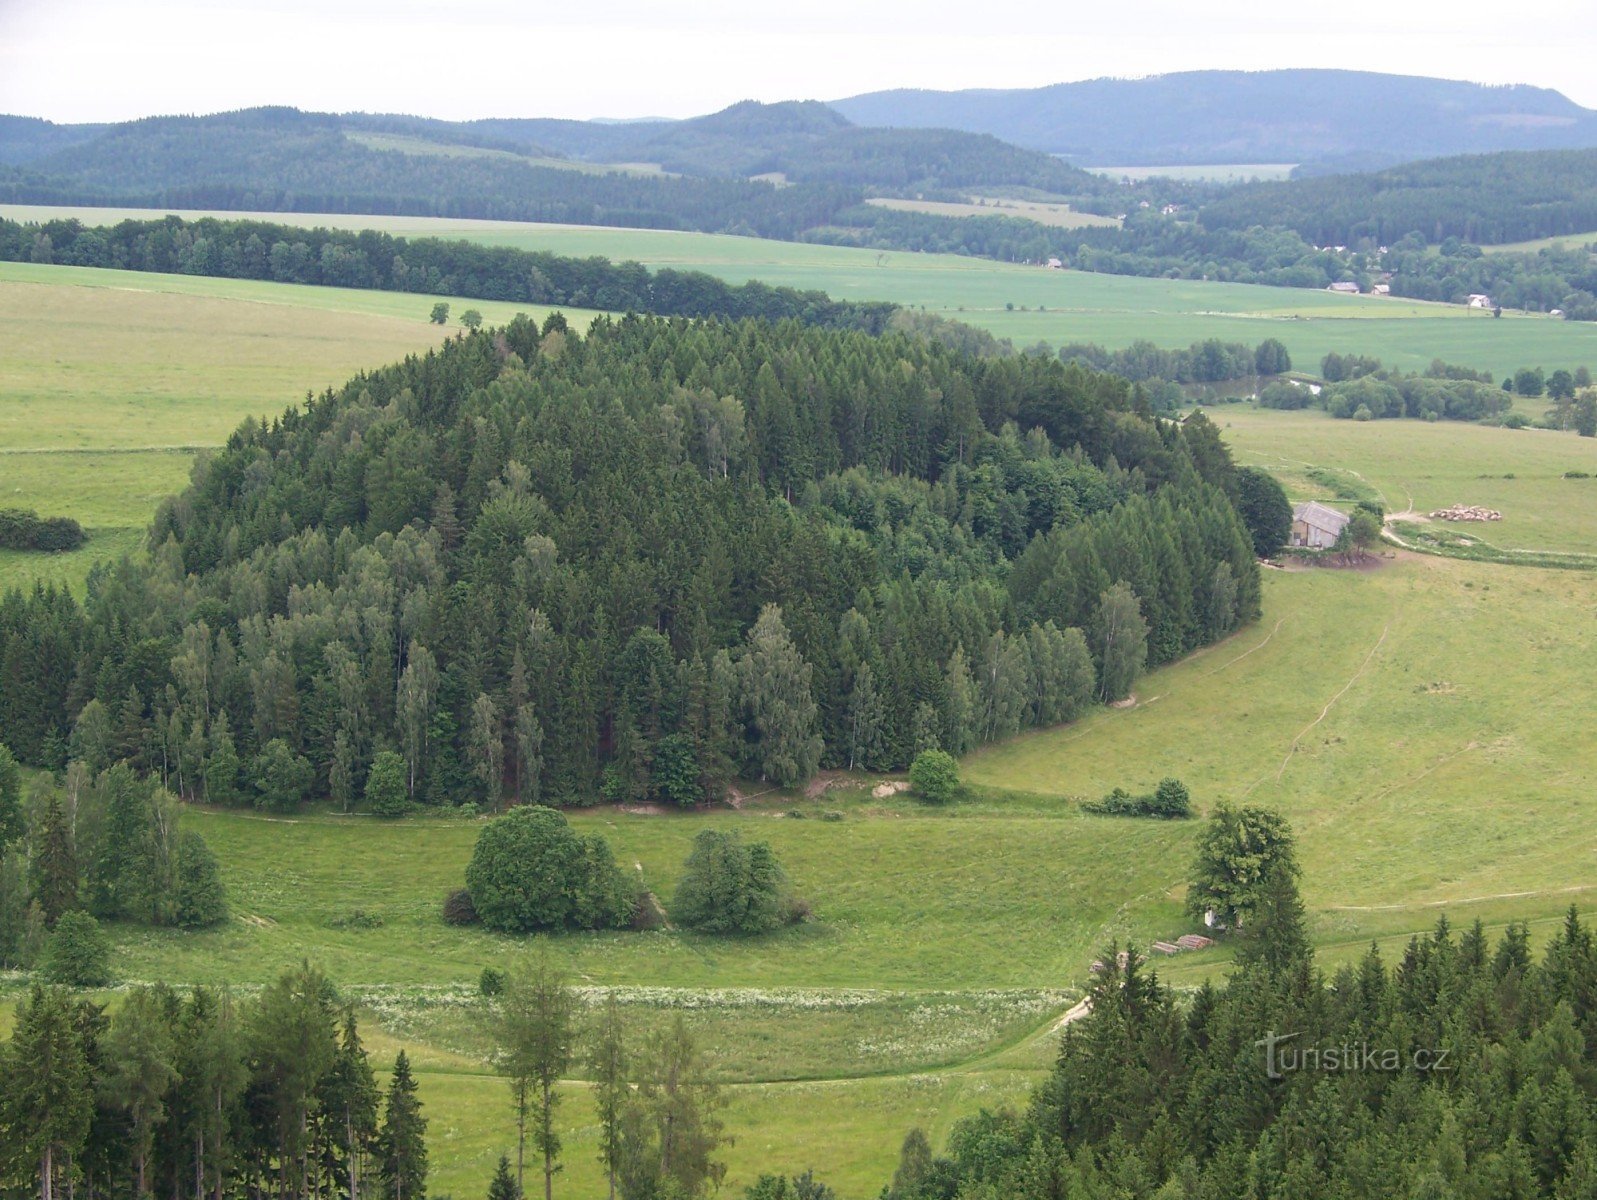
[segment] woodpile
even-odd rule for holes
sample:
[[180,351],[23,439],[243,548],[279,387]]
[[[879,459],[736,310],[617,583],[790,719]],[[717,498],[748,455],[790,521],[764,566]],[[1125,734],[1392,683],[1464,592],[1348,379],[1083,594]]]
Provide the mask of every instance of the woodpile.
[[1174,943],[1165,941],[1153,941],[1152,948],[1157,952],[1167,955],[1177,954],[1185,950],[1193,950],[1202,949],[1214,944],[1213,939],[1195,934],[1189,934],[1179,937]]
[[1484,522],[1501,520],[1503,515],[1499,511],[1471,505],[1455,505],[1429,513],[1431,518],[1452,521]]

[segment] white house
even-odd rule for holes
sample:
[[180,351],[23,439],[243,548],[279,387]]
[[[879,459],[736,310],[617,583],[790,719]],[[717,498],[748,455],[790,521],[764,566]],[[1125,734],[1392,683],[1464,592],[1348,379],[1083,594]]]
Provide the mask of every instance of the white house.
[[1361,290],[1359,286],[1356,282],[1348,281],[1340,281],[1330,284],[1327,290],[1333,292],[1347,294],[1360,294]]

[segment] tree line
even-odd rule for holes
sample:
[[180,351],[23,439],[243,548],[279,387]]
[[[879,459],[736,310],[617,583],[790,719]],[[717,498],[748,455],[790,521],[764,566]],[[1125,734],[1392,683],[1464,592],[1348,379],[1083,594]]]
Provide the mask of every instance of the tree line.
[[192,222],[171,216],[151,221],[126,220],[109,227],[85,226],[75,219],[26,224],[0,219],[0,260],[21,261],[430,294],[466,295],[483,299],[693,317],[796,319],[829,327],[881,331],[897,306],[889,302],[833,300],[823,292],[770,286],[755,279],[735,286],[707,273],[666,269],[652,272],[636,262],[614,263],[602,257],[580,258],[434,238],[405,239],[374,230],[353,231],[205,218]]
[[429,354],[362,376],[269,423],[247,421],[155,518],[148,559],[95,567],[83,602],[49,585],[0,598],[0,726],[22,760],[59,767],[77,749],[155,776],[180,796],[276,808],[316,795],[345,810],[403,790],[402,804],[592,803],[601,798],[688,804],[721,795],[734,774],[794,786],[825,765],[894,769],[931,746],[955,753],[1126,695],[1140,672],[1223,636],[1258,615],[1260,585],[1249,532],[1234,503],[1238,477],[1215,428],[1200,416],[1179,424],[1153,416],[1128,382],[1049,359],[969,357],[917,336],[878,337],[785,324],[602,319],[580,338],[558,316],[464,336]]

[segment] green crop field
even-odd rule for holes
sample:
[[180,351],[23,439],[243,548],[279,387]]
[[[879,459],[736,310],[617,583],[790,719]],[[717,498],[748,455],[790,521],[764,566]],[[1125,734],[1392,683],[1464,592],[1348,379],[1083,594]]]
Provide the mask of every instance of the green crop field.
[[1114,218],[1072,211],[1067,204],[1013,199],[982,198],[963,203],[886,198],[872,198],[867,203],[894,210],[957,217],[987,217],[1004,216],[1031,220],[1044,225],[1067,229],[1094,227],[1116,227],[1121,223]]
[[[1142,337],[1164,346],[1184,346],[1211,336],[1253,344],[1272,336],[1284,341],[1298,365],[1313,369],[1328,351],[1373,354],[1392,366],[1420,370],[1437,357],[1503,374],[1531,364],[1550,370],[1597,364],[1597,324],[1510,313],[1498,321],[1485,311],[1402,299],[1348,296],[1313,290],[1088,274],[948,255],[872,251],[710,234],[426,218],[301,214],[183,212],[183,216],[249,217],[295,225],[380,229],[397,235],[463,237],[486,244],[641,261],[648,266],[704,270],[735,282],[758,278],[775,285],[822,289],[842,298],[891,300],[979,325],[1020,345],[1089,341],[1117,348]],[[150,210],[48,208],[0,204],[0,216],[28,221],[73,215],[90,224],[154,216]]]
[[1591,231],[1550,237],[1520,242],[1482,246],[1483,251],[1488,254],[1513,252],[1530,253],[1549,248],[1563,248],[1572,249],[1591,246],[1597,243],[1597,231]]

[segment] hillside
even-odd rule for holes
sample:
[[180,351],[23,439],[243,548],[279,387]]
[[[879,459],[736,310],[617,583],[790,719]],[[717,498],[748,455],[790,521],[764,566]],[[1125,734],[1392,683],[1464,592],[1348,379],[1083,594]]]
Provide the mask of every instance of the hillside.
[[1188,71],[1139,79],[1099,79],[1032,89],[939,91],[903,90],[869,93],[833,102],[832,106],[855,123],[869,126],[942,127],[990,134],[1087,165],[1310,162],[1350,155],[1375,156],[1385,163],[1462,153],[1514,149],[1570,148],[1597,145],[1597,115],[1551,90],[1527,86],[1493,87],[1438,79],[1338,70]]
[[1597,229],[1597,148],[1469,155],[1409,163],[1373,173],[1335,175],[1250,185],[1204,206],[1201,221],[1210,228],[1240,230],[1257,225],[1291,228],[1316,245],[1352,244],[1362,239],[1376,245],[1389,245],[1414,232],[1434,245],[1450,238],[1484,246],[1574,234]]

